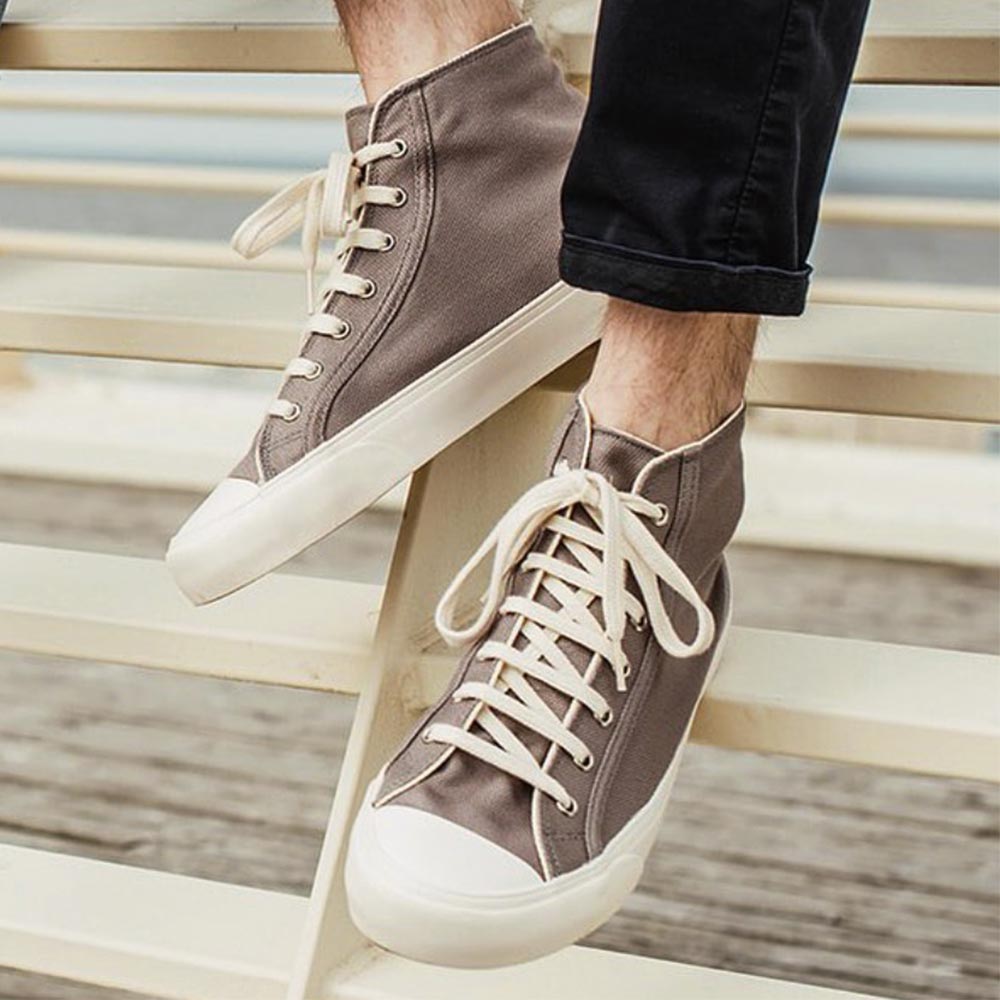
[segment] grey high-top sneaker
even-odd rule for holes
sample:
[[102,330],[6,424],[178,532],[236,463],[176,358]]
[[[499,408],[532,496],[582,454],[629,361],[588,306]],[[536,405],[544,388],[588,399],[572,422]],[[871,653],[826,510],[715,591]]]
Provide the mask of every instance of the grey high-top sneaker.
[[[576,941],[613,914],[636,884],[660,822],[697,706],[716,662],[729,618],[729,585],[722,555],[742,511],[741,408],[705,439],[668,454],[623,434],[593,426],[581,402],[560,433],[552,474],[517,501],[445,593],[438,610],[438,627],[449,642],[473,641],[446,692],[370,787],[352,832],[346,870],[349,905],[357,926],[381,946],[417,960],[465,968],[525,962]],[[466,629],[456,629],[451,620],[466,579],[493,552],[492,575],[479,617]]]
[[281,192],[243,224],[233,240],[238,250],[253,257],[302,227],[311,280],[320,238],[337,236],[334,268],[310,303],[301,352],[288,366],[279,398],[272,404],[248,454],[174,536],[166,559],[180,587],[197,604],[223,596],[271,570],[358,513],[440,450],[594,340],[599,299],[558,282],[559,191],[583,110],[583,99],[565,83],[529,25],[522,25],[387,94],[376,105],[352,110],[347,119],[351,154],[333,156],[329,166]]

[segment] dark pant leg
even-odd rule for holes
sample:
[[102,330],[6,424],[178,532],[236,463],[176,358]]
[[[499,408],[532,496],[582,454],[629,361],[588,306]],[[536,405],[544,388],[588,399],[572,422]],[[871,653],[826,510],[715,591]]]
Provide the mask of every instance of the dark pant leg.
[[814,237],[820,195],[862,31],[868,0],[604,0],[596,43],[590,102],[563,189],[564,236],[561,257],[562,277],[571,284],[666,309],[798,315],[804,307],[810,269],[806,260]]

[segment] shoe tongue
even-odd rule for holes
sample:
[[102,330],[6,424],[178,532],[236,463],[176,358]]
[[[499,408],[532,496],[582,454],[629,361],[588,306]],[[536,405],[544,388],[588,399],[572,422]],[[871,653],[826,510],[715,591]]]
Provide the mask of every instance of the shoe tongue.
[[603,427],[594,427],[586,467],[601,474],[619,490],[631,491],[639,475],[648,463],[662,454],[658,449],[637,439]]
[[573,469],[586,468],[601,474],[619,490],[631,490],[640,473],[650,461],[662,455],[660,450],[645,442],[609,428],[594,425],[583,401],[578,399],[564,426],[564,432],[558,440],[550,466],[565,462]]
[[375,105],[359,105],[348,111],[345,117],[348,142],[351,152],[355,152],[367,143],[370,124]]

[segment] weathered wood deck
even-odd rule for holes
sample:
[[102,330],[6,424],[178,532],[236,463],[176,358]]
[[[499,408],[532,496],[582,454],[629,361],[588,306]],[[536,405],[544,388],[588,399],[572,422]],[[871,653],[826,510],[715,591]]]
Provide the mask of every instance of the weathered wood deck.
[[[995,998],[1000,970],[1000,909],[998,905],[1000,796],[994,786],[693,747],[686,759],[668,817],[640,888],[621,912],[588,942],[604,947],[899,997]],[[299,892],[309,885],[352,708],[351,699],[86,663],[4,654],[0,656],[0,838],[6,841]],[[988,572],[744,549],[733,556],[741,623],[978,650],[997,648],[997,580]],[[5,539],[154,555],[194,501],[190,496],[0,479],[0,534]],[[304,556],[297,569],[375,580],[383,574],[395,522],[390,515],[368,514]],[[106,1000],[108,992],[0,970],[0,1000]]]

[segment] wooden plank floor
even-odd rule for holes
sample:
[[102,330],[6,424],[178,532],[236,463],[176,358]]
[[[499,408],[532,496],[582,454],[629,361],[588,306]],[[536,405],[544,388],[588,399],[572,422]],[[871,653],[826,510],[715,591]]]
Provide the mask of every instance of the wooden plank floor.
[[[989,785],[692,747],[685,760],[670,811],[642,883],[625,908],[587,943],[603,947],[896,997],[995,998],[1000,969],[998,887],[1000,795]],[[352,709],[351,699],[84,663],[0,653],[0,840],[297,892],[307,892]],[[997,648],[997,580],[991,572],[747,549],[733,553],[740,623],[988,651]],[[0,479],[0,536],[5,540],[155,555],[196,498],[184,495]],[[377,581],[384,572],[395,519],[373,513],[304,555],[297,569]],[[0,1000],[111,1000],[110,992],[0,970]]]

